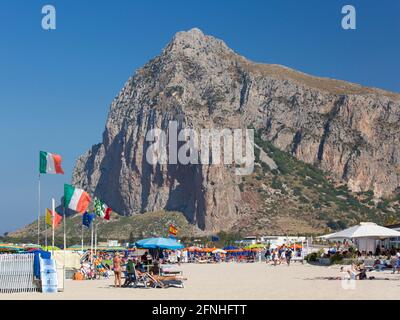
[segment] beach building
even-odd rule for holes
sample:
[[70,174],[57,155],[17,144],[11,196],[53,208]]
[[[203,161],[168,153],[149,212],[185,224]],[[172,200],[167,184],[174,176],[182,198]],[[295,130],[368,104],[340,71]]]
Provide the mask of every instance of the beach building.
[[[382,241],[384,246],[388,248],[393,248],[400,249],[400,237],[393,237]],[[395,230],[400,232],[400,223],[396,223],[398,224],[394,224],[385,226],[387,228]]]
[[299,243],[306,242],[307,238],[306,237],[298,236],[259,236],[261,237],[253,236],[248,236],[243,239],[235,242],[238,244],[246,245],[250,245],[259,244],[282,246],[280,245],[291,243]]

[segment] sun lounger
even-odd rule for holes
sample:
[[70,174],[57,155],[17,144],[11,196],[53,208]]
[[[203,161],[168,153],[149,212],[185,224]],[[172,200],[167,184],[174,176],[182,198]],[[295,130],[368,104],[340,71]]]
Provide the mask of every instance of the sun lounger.
[[196,258],[196,263],[208,263],[208,260],[206,259],[200,259]]
[[304,258],[302,257],[293,257],[291,260],[291,262],[302,262],[300,263],[304,264]]
[[182,270],[179,270],[176,266],[170,265],[161,265],[160,272],[161,270],[160,275],[163,276],[167,276],[182,275]]
[[153,288],[162,288],[175,287],[184,288],[184,284],[182,280],[177,280],[179,279],[173,280],[163,280],[157,279],[151,275],[150,274],[146,274],[146,275],[152,284]]
[[373,259],[365,259],[364,261],[364,265],[366,269],[366,270],[370,271],[374,269],[374,264],[375,260]]
[[134,269],[134,286],[137,287],[141,287],[148,288],[148,282],[149,282],[148,278],[148,274],[146,273],[138,273],[136,269]]

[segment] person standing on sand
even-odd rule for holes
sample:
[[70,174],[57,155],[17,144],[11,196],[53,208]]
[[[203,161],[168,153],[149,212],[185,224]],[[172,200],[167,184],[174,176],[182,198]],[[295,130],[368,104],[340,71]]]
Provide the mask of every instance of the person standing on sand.
[[290,262],[292,257],[292,252],[290,248],[288,248],[288,250],[286,252],[286,261],[288,266],[290,266]]
[[274,266],[276,266],[278,262],[279,258],[279,253],[277,249],[275,249],[275,251],[274,249],[272,253],[273,263],[274,261]]
[[121,265],[121,260],[118,253],[116,253],[113,260],[113,266],[115,277],[115,286],[116,288],[118,284],[119,289],[120,287],[121,289],[121,272],[122,274]]
[[271,252],[269,248],[268,247],[265,253],[265,259],[267,265],[271,259]]
[[286,252],[285,250],[287,249],[283,248],[280,254],[280,259],[279,264],[280,264],[284,261],[286,261]]

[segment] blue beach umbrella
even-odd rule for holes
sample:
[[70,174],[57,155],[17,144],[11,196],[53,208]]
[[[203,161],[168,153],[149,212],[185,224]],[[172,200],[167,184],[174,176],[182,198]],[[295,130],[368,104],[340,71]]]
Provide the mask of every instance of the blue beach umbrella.
[[240,249],[238,247],[234,246],[226,246],[222,249],[225,250],[235,250]]
[[151,249],[166,249],[173,250],[180,249],[184,248],[184,246],[175,240],[166,238],[148,238],[136,242],[135,244],[138,248]]

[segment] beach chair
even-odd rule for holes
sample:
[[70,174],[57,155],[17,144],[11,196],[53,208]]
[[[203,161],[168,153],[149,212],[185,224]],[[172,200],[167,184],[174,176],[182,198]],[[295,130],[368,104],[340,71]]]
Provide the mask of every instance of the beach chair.
[[182,280],[159,280],[149,274],[146,274],[146,275],[150,280],[152,283],[153,288],[164,288],[173,287],[184,288],[184,284]]
[[375,260],[373,259],[365,259],[364,262],[365,269],[368,271],[370,271],[374,269],[374,264]]
[[147,273],[144,273],[138,274],[136,269],[134,267],[134,286],[137,287],[141,287],[148,288],[148,280]]

